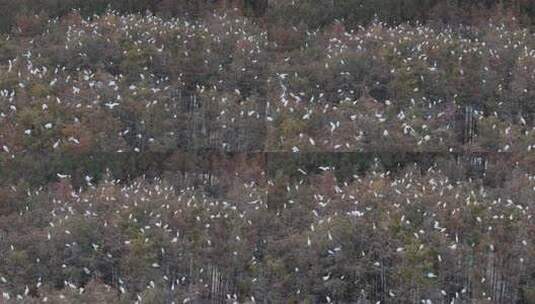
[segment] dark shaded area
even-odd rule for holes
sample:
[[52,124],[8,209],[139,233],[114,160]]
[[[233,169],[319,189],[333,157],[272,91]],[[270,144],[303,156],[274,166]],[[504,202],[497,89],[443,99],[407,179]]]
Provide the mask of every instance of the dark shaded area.
[[449,25],[465,23],[482,22],[489,17],[499,14],[512,14],[526,24],[532,24],[535,16],[535,4],[528,0],[507,0],[503,1],[493,0],[460,1],[438,0],[333,0],[329,1],[311,0],[288,1],[248,0],[202,0],[198,1],[186,0],[86,0],[22,0],[18,1],[2,0],[0,4],[0,29],[5,32],[14,27],[24,26],[24,19],[35,14],[50,18],[62,16],[77,8],[83,16],[90,17],[110,9],[123,13],[145,13],[149,11],[160,16],[195,18],[202,16],[214,10],[236,7],[246,16],[263,17],[268,23],[287,22],[297,25],[304,23],[313,28],[326,26],[337,20],[342,20],[349,27],[366,24],[376,17],[391,24],[397,24],[405,22],[436,22]]

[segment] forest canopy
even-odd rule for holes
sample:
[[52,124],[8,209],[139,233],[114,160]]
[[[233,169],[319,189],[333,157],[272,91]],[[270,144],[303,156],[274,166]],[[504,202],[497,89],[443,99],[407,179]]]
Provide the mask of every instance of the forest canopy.
[[475,1],[416,0],[302,0],[288,1],[86,0],[0,0],[0,293],[0,303],[357,303],[535,304],[535,102],[535,3],[529,0]]

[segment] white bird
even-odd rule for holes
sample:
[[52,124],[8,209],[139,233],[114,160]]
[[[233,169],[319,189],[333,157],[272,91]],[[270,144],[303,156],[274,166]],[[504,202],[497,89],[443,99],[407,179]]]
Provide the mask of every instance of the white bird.
[[330,123],[329,121],[330,127],[331,125],[330,131],[331,133],[336,129],[337,125],[331,121]]
[[110,109],[114,109],[113,108],[120,105],[120,103],[116,103],[117,102],[113,103],[109,103],[103,104]]
[[429,271],[426,275],[427,278],[436,278],[437,277],[434,273],[430,272]]

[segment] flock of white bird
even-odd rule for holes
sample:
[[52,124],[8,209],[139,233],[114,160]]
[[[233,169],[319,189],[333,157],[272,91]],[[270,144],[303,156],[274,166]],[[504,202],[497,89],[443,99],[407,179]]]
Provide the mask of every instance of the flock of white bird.
[[[329,293],[327,302],[335,302],[340,295],[328,285],[333,281],[361,288],[363,293],[371,294],[353,275],[356,264],[363,273],[380,273],[385,267],[393,278],[408,271],[419,280],[429,280],[429,286],[420,295],[426,303],[443,303],[445,298],[455,304],[481,297],[491,299],[497,294],[491,292],[497,276],[500,284],[514,284],[519,277],[533,270],[533,207],[531,201],[525,201],[535,193],[535,176],[525,175],[518,178],[521,188],[486,189],[475,182],[453,182],[432,168],[425,174],[410,169],[404,174],[398,175],[372,170],[365,176],[353,176],[353,181],[323,186],[306,179],[285,184],[283,204],[278,208],[270,207],[270,192],[277,181],[235,179],[236,191],[219,198],[207,197],[203,191],[190,188],[179,189],[162,180],[142,180],[124,186],[111,179],[93,185],[91,177],[86,177],[88,189],[82,192],[74,191],[59,197],[49,190],[27,190],[24,201],[38,201],[39,205],[28,203],[17,216],[28,219],[40,209],[46,210],[40,221],[48,221],[48,226],[40,228],[33,242],[50,244],[51,255],[58,255],[58,260],[52,262],[38,256],[35,263],[53,263],[62,268],[82,272],[88,277],[103,271],[99,264],[111,265],[139,254],[146,256],[132,268],[123,263],[120,276],[113,287],[141,304],[147,289],[170,290],[176,298],[185,302],[193,295],[184,296],[190,285],[202,286],[198,296],[207,294],[211,287],[210,274],[204,271],[210,264],[229,271],[234,267],[243,271],[241,278],[251,284],[251,291],[263,289],[257,284],[275,284],[265,277],[274,270],[265,259],[258,259],[258,244],[264,243],[264,254],[273,255],[292,269],[288,281],[295,295],[307,295],[317,283]],[[51,283],[46,276],[39,276],[35,282],[25,282],[27,288],[20,293],[6,289],[19,274],[0,267],[1,285],[6,300],[14,297],[21,300],[28,296],[31,283],[38,289]],[[2,254],[6,257],[32,246],[9,235],[2,242]],[[480,279],[480,286],[463,280],[463,287],[452,294],[451,274]],[[388,297],[408,296],[404,283],[394,280],[388,288]],[[65,289],[82,294],[84,290],[79,280],[65,277]],[[321,265],[309,266],[309,260],[336,260],[337,266],[323,269]],[[237,303],[251,296],[259,296],[257,292],[246,295],[227,294]],[[472,249],[477,251],[471,263],[464,260]],[[74,257],[69,254],[87,247],[91,250]],[[505,264],[493,268],[488,264],[499,260]],[[334,168],[322,167],[324,174],[333,172]],[[178,271],[169,274],[169,267],[177,267]],[[318,278],[311,276],[317,271],[324,274]],[[302,260],[294,260],[293,255],[301,256]],[[12,191],[25,191],[12,186]],[[56,245],[63,242],[65,250]]]
[[[65,25],[55,20],[41,37],[17,42],[22,49],[18,55],[1,65],[3,85],[0,91],[0,122],[8,127],[0,135],[0,144],[11,157],[29,150],[30,143],[40,142],[39,149],[57,149],[84,144],[83,133],[91,144],[107,152],[141,152],[175,148],[182,128],[198,128],[206,138],[216,137],[216,148],[235,151],[247,146],[232,142],[233,138],[255,137],[253,129],[265,128],[264,151],[459,151],[471,149],[493,152],[530,153],[535,143],[534,126],[530,117],[535,61],[535,37],[526,30],[510,30],[503,26],[490,25],[486,31],[476,32],[477,38],[468,38],[452,30],[437,31],[424,26],[410,27],[406,26],[388,27],[380,23],[346,33],[313,32],[304,34],[305,47],[282,58],[270,51],[277,44],[268,39],[268,34],[245,20],[215,15],[213,21],[190,23],[176,19],[165,20],[152,16],[144,17],[109,14],[92,20]],[[455,115],[467,103],[475,103],[480,138],[468,148],[456,138]],[[181,103],[191,100],[198,114],[184,113]],[[310,52],[321,52],[313,62],[307,62]],[[126,136],[135,136],[137,141],[125,143]],[[48,56],[55,59],[57,65],[50,65]],[[32,140],[18,140],[19,134]],[[67,127],[74,129],[69,132],[62,131]],[[383,95],[373,91],[383,90]]]
[[[513,113],[517,105],[528,109],[535,92],[530,86],[535,78],[535,36],[527,31],[491,25],[476,38],[468,38],[452,30],[437,31],[425,26],[388,27],[380,23],[345,33],[315,32],[304,34],[304,46],[279,58],[268,50],[277,47],[266,32],[245,20],[217,14],[212,21],[190,23],[183,20],[109,14],[89,20],[81,20],[70,24],[54,19],[42,36],[31,39],[8,37],[6,43],[16,39],[23,50],[0,65],[0,166],[23,154],[60,151],[145,152],[176,148],[185,128],[212,126],[224,150],[240,150],[226,140],[254,125],[267,128],[264,151],[450,151],[466,149],[454,136],[454,114],[465,101],[458,93],[473,92],[466,84],[478,86],[479,104],[492,112],[477,111],[481,139],[474,144],[483,151],[529,154],[535,145],[535,127],[526,113]],[[225,293],[230,302],[256,301],[262,291],[283,278],[270,279],[277,266],[291,268],[287,281],[294,297],[306,296],[316,285],[326,295],[322,302],[335,303],[340,296],[331,282],[359,287],[370,299],[373,292],[359,283],[351,266],[358,265],[364,272],[379,274],[386,266],[390,277],[408,273],[411,280],[428,282],[426,290],[410,290],[401,282],[390,282],[385,293],[391,300],[417,292],[420,303],[469,303],[471,297],[494,301],[496,284],[515,287],[521,275],[534,271],[533,200],[535,177],[526,173],[516,177],[522,188],[507,184],[503,189],[486,188],[473,181],[455,183],[432,169],[422,175],[415,170],[398,176],[378,171],[327,187],[308,183],[309,171],[297,169],[305,180],[287,183],[281,208],[269,206],[271,192],[276,183],[268,179],[234,183],[237,190],[222,198],[213,198],[197,188],[179,189],[161,181],[138,181],[126,186],[111,180],[93,184],[93,177],[86,176],[87,190],[71,192],[60,198],[51,190],[28,190],[19,214],[25,220],[41,208],[48,225],[37,230],[43,235],[35,243],[62,242],[65,248],[51,248],[53,254],[65,259],[58,267],[92,276],[102,271],[78,258],[68,261],[67,255],[88,244],[92,251],[86,255],[110,267],[124,256],[132,256],[141,247],[148,258],[138,260],[140,273],[126,267],[112,287],[140,304],[147,289],[169,290],[178,299],[192,285],[200,286],[205,294],[211,289],[210,276],[205,270],[214,265],[225,270],[240,269],[254,294]],[[31,290],[55,284],[42,275],[16,289],[12,282],[20,283],[17,273],[0,265],[0,288],[6,301],[28,299]],[[0,254],[6,258],[32,246],[17,239],[16,231],[0,239]],[[192,91],[199,115],[183,112],[177,92]],[[320,276],[309,277],[310,262],[326,258],[339,263],[328,269],[319,268]],[[467,283],[453,291],[447,276],[455,273],[480,283]],[[65,276],[63,292],[85,293],[76,278]],[[373,89],[385,87],[396,95],[384,100],[373,98]],[[257,258],[258,246],[263,243],[274,260],[272,264]],[[90,240],[83,239],[82,222],[90,226]],[[274,232],[260,219],[273,215]],[[88,52],[95,43],[101,47],[98,59]],[[69,183],[71,176],[57,171],[59,180]],[[333,168],[320,166],[326,179]],[[64,65],[48,66],[49,60],[63,61]],[[174,264],[179,270],[171,276],[167,270]],[[486,268],[500,260],[502,267]],[[268,229],[268,237],[263,238],[261,229]],[[369,66],[358,68],[360,62],[369,62]],[[215,116],[209,116],[208,109],[216,109]],[[123,71],[113,75],[109,67]],[[37,256],[35,263],[48,263]],[[278,252],[283,243],[287,252]],[[508,84],[503,74],[513,78]],[[193,301],[189,295],[181,303]],[[26,192],[13,186],[13,192]],[[359,239],[371,242],[359,245]],[[42,205],[31,205],[37,199]]]

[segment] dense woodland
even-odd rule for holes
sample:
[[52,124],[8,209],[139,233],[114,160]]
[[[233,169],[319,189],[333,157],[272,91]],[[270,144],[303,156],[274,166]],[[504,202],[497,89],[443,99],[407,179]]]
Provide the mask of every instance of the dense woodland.
[[0,303],[315,303],[535,304],[535,24],[535,3],[529,0],[477,1],[409,0],[254,1],[120,0],[0,0],[0,293]]

